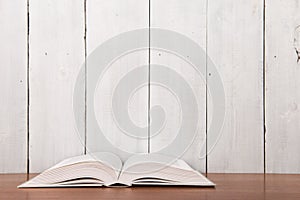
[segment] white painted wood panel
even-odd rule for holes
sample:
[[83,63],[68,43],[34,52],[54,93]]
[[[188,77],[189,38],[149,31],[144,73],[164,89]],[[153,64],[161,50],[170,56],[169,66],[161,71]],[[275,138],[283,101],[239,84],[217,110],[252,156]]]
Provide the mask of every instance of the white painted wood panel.
[[[178,0],[151,0],[151,27],[166,29],[180,33],[193,40],[204,50],[208,49],[208,55],[214,62],[223,80],[226,98],[226,112],[224,124],[218,141],[214,148],[215,138],[208,136],[208,172],[263,173],[263,136],[263,0],[248,1],[236,0],[213,1],[199,0],[182,1]],[[85,141],[84,129],[85,125],[85,72],[77,79],[78,74],[84,65],[85,50],[84,41],[84,0],[30,0],[29,82],[30,108],[30,139],[29,144],[30,172],[40,172],[67,157],[83,154]],[[299,120],[299,107],[300,27],[299,1],[266,0],[266,89],[265,93],[266,129],[266,173],[300,173]],[[87,137],[88,151],[111,151],[117,153],[124,159],[133,153],[146,153],[148,149],[148,139],[143,136],[148,136],[148,88],[146,83],[137,88],[135,80],[148,80],[148,48],[122,55],[111,63],[105,72],[97,81],[95,94],[88,93],[88,100],[94,99],[94,110],[87,110]],[[0,0],[0,22],[2,29],[0,36],[1,43],[0,54],[2,61],[0,65],[0,173],[26,172],[27,144],[27,1],[19,1]],[[125,32],[149,27],[149,0],[87,0],[87,55],[91,54],[101,44],[113,37]],[[193,144],[182,157],[195,168],[205,172],[205,156],[201,154],[205,144],[205,130],[209,128],[213,112],[210,91],[206,91],[204,80],[188,62],[188,57],[183,58],[161,49],[151,49],[151,64],[165,65],[189,84],[197,100],[198,116],[198,125],[197,136]],[[150,88],[150,106],[153,110],[151,123],[163,121],[163,115],[155,114],[158,105],[164,109],[166,120],[159,133],[156,126],[151,126],[150,152],[159,152],[170,145],[175,140],[183,120],[181,117],[183,105],[179,97],[185,95],[185,85],[178,82],[172,82],[172,73],[165,74],[151,66],[153,70],[150,74],[151,81],[165,80],[170,86],[152,84]],[[78,115],[74,118],[73,107],[73,90],[78,79],[80,88],[76,103]],[[91,112],[95,113],[97,123],[104,133],[100,136],[90,119]],[[208,64],[207,78],[210,85],[215,75]],[[171,37],[163,39],[165,43],[172,45],[180,42]],[[127,123],[129,119],[137,128],[122,127],[122,121]],[[112,100],[117,89],[125,91]],[[150,44],[160,43],[154,35]],[[121,108],[119,112],[113,113],[113,106]],[[91,77],[93,72],[87,69],[87,77]],[[149,35],[143,34],[144,39],[147,43]],[[111,55],[115,52],[104,51],[105,55]],[[193,120],[189,119],[186,124],[193,125]],[[124,48],[125,43],[119,43],[120,49]],[[133,88],[128,98],[126,92]],[[124,112],[124,104],[129,111]],[[87,80],[88,85],[94,80]]]
[[26,157],[27,151],[26,147],[27,129],[27,79],[26,77],[27,65],[27,6],[26,1],[12,1],[0,0],[0,26],[1,24],[0,41],[1,45],[0,50],[0,57],[1,61],[0,68],[0,121],[0,173],[17,173],[26,172]]
[[[146,45],[148,44],[148,35],[146,34],[120,42],[118,35],[127,32],[138,29],[143,29],[148,27],[148,0],[113,0],[109,1],[103,0],[87,0],[87,51],[88,55],[87,68],[87,152],[106,151],[110,151],[115,153],[125,159],[132,153],[143,153],[147,152],[147,104],[148,100],[147,85],[148,72],[146,67],[139,68],[139,66],[147,65],[148,61],[148,49],[134,51],[123,56],[119,55],[124,51],[129,44],[134,44],[138,41],[143,40]],[[137,88],[139,85],[134,85],[140,80],[144,80],[145,85],[141,85],[141,88]],[[130,79],[130,74],[134,74],[137,69],[142,69]],[[118,37],[108,42],[107,41],[114,37]],[[109,48],[111,44],[114,44],[113,48]],[[119,94],[117,90],[122,92]]]
[[[150,91],[151,124],[150,133],[150,152],[158,152],[182,158],[186,161],[193,167],[198,170],[205,172],[205,154],[200,154],[205,148],[206,111],[205,113],[206,101],[205,71],[206,59],[205,55],[206,43],[206,0],[193,0],[189,1],[175,0],[167,0],[163,1],[155,0],[151,0],[151,28],[160,29],[165,29],[176,32],[183,35],[181,40],[171,32],[170,36],[163,35],[154,30],[150,32],[151,52],[150,82],[151,80]],[[189,39],[192,40],[194,45],[199,45],[200,50],[196,49],[191,46],[186,47],[189,43],[184,42]],[[190,61],[196,58],[202,59],[202,65],[198,66]],[[191,50],[200,52],[185,52],[185,47]],[[165,46],[160,49],[155,49],[159,46]],[[174,55],[174,49],[179,49]],[[171,49],[167,49],[168,45]]]
[[78,132],[74,118],[72,106],[73,90],[77,75],[84,60],[84,1],[78,0],[47,0],[43,1],[35,0],[29,0],[30,24],[30,58],[29,63],[30,67],[29,71],[30,81],[30,143],[30,151],[29,155],[30,161],[30,172],[40,172],[52,166],[56,163],[68,157],[82,154],[84,149],[82,141],[79,136],[79,132],[82,133],[82,129],[84,125],[84,92],[82,95],[83,108],[77,108],[82,110],[81,121],[79,118]]
[[[263,43],[263,1],[259,0],[248,1],[238,0],[226,0],[222,1],[208,1],[208,42],[207,48],[208,55],[215,64],[222,78],[225,92],[225,116],[223,128],[218,141],[213,148],[215,138],[208,136],[208,172],[224,172],[259,173],[263,172],[263,158],[264,154],[263,143]],[[215,75],[208,66],[208,84],[213,84],[212,79]],[[210,100],[208,103],[208,120],[212,118],[213,109]]]
[[300,1],[295,1],[266,0],[266,5],[266,173],[300,173],[300,158],[299,154],[300,150],[300,136],[299,134],[300,126],[299,122],[300,118],[299,106],[300,100],[300,61],[299,63],[300,51]]

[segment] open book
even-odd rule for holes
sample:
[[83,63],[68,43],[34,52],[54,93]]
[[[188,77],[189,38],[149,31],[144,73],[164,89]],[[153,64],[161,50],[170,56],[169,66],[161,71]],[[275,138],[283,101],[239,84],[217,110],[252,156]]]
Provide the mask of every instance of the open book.
[[192,169],[187,163],[182,160],[172,158],[167,156],[156,154],[142,154],[131,156],[123,165],[120,158],[114,154],[105,152],[90,155],[86,155],[70,158],[63,161],[30,180],[20,185],[19,188],[34,187],[72,187],[95,186],[120,186],[143,185],[175,185],[198,186],[214,186],[214,184],[198,172]]

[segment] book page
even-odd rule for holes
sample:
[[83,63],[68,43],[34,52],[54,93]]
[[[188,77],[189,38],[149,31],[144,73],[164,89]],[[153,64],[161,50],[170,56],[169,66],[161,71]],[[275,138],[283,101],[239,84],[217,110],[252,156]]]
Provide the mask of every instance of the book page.
[[140,155],[136,155],[131,157],[124,163],[123,170],[119,178],[120,182],[130,185],[179,185],[202,186],[214,186],[214,184],[201,174],[197,171],[193,169],[184,161],[180,159],[171,157],[165,155],[157,154],[144,154]]
[[51,168],[47,170],[23,184],[18,187],[64,187],[91,186],[99,186],[109,184],[117,180],[122,167],[122,163],[119,157],[114,154],[106,152],[100,152],[102,153],[97,153],[79,156],[70,158],[62,161]]
[[132,156],[125,162],[123,167],[123,171],[128,171],[129,168],[135,165],[145,163],[157,163],[162,165],[163,166],[170,166],[181,169],[193,171],[193,169],[181,159],[175,158],[168,156],[160,154],[154,154],[141,154]]
[[112,153],[108,152],[98,152],[96,153],[95,153],[84,155],[74,157],[66,159],[57,164],[49,169],[47,170],[63,167],[68,165],[72,165],[77,163],[88,162],[96,162],[98,161],[107,165],[115,170],[115,171],[120,172],[120,171],[122,168],[122,162],[119,157]]

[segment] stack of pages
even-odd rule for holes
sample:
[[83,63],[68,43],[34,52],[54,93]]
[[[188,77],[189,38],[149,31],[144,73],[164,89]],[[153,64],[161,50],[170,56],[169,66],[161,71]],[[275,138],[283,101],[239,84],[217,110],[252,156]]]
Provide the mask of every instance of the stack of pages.
[[216,185],[198,172],[192,169],[187,163],[182,160],[169,157],[164,155],[154,154],[145,154],[135,155],[129,158],[126,162],[122,163],[121,159],[114,154],[106,152],[96,153],[97,154],[79,156],[67,159],[61,162],[30,180],[20,185],[19,188],[34,187],[60,187],[111,186],[153,185],[165,185],[188,186],[213,186]]

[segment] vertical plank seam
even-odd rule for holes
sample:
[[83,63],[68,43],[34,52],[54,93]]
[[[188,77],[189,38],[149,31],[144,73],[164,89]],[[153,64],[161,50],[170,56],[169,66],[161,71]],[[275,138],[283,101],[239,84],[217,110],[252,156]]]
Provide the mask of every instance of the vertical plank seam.
[[207,75],[207,71],[208,65],[207,67],[208,51],[208,2],[210,1],[206,0],[206,23],[205,44],[205,52],[206,50],[205,54],[206,58],[205,65],[205,173],[207,176],[208,170],[208,154],[207,156],[208,148],[208,127],[207,129],[208,123],[208,107],[207,88],[208,88],[207,86],[208,82],[207,84],[208,79]]
[[264,175],[266,172],[266,76],[265,72],[266,68],[266,0],[263,0],[263,155],[263,165]]
[[148,137],[147,150],[149,154],[151,150],[150,147],[150,137],[151,139],[150,130],[150,99],[150,86],[151,76],[150,72],[151,58],[151,0],[148,0]]
[[30,30],[30,20],[29,5],[29,1],[31,0],[27,0],[27,21],[27,106],[27,117],[26,115],[27,121],[27,156],[26,171],[28,175],[30,172],[30,134],[30,129],[29,131],[30,125],[30,87],[30,73],[29,58],[30,54],[29,49],[29,42],[30,36],[29,38]]
[[84,83],[84,154],[88,153],[87,152],[87,40],[86,42],[87,34],[87,15],[86,11],[87,5],[87,0],[84,0],[84,67],[85,71]]

